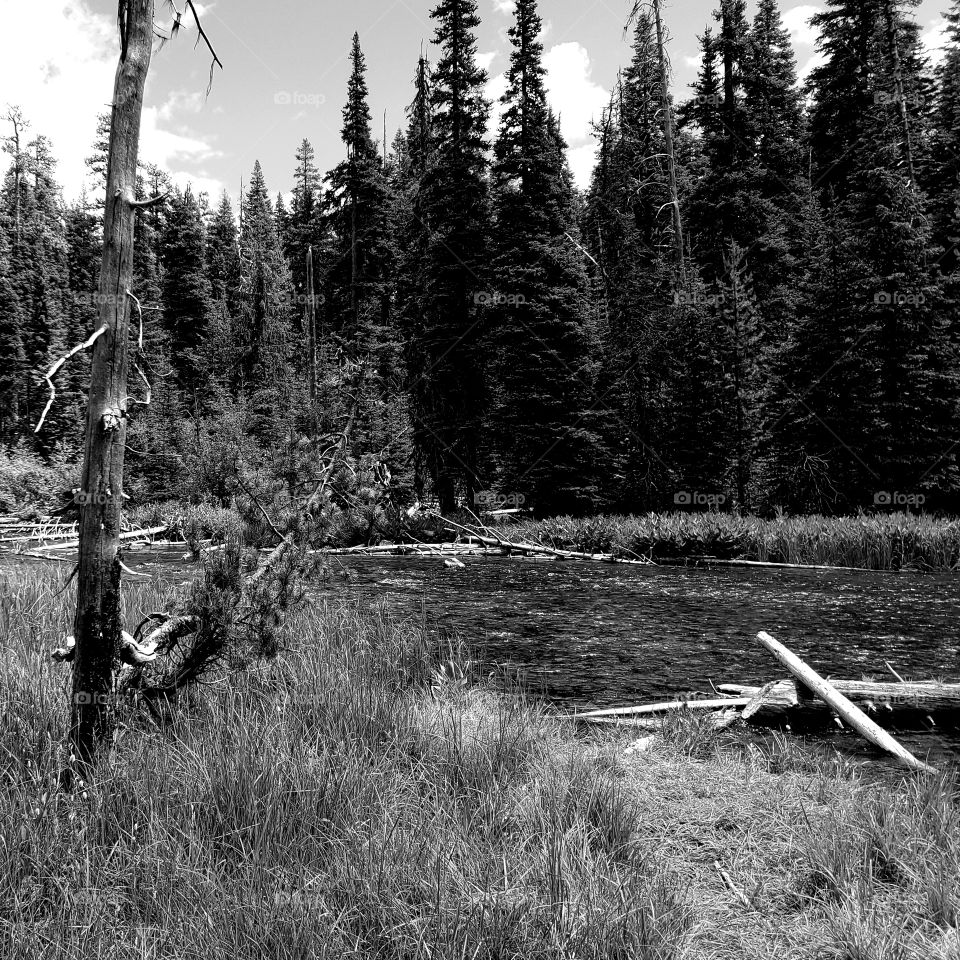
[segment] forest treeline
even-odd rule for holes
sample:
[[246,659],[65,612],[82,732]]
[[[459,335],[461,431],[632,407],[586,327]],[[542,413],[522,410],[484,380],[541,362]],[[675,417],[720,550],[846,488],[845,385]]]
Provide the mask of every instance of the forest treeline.
[[[823,60],[803,83],[776,0],[761,0],[751,20],[745,0],[725,0],[701,36],[702,63],[690,96],[665,111],[665,69],[655,9],[640,5],[632,22],[633,52],[596,127],[597,161],[588,190],[574,187],[556,111],[545,94],[541,24],[535,0],[517,0],[500,126],[488,139],[487,74],[476,64],[476,0],[441,0],[433,11],[435,60],[416,63],[405,127],[386,145],[373,137],[364,55],[355,35],[342,129],[344,160],[323,175],[307,138],[292,159],[292,194],[272,196],[258,162],[244,188],[240,208],[177,188],[162,169],[142,163],[139,197],[169,196],[138,215],[132,297],[131,398],[152,400],[132,408],[127,465],[134,497],[227,501],[238,459],[294,490],[316,474],[318,458],[345,430],[352,458],[408,499],[436,499],[444,509],[502,498],[547,514],[715,507],[746,512],[840,512],[887,507],[960,508],[960,367],[957,314],[960,266],[960,0],[951,5],[946,53],[934,68],[925,56],[911,4],[892,0],[830,0],[814,18]],[[44,371],[97,327],[102,192],[63,203],[50,142],[11,107],[4,142],[9,158],[0,197],[0,442],[9,453],[61,462],[79,456],[88,360],[79,354],[57,375],[57,397],[40,431],[34,432],[49,394]],[[94,178],[104,178],[109,119],[104,117],[88,162]]]

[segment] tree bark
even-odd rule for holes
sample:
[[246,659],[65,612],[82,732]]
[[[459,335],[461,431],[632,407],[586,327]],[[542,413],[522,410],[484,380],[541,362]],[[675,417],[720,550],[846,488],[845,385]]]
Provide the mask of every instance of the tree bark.
[[81,510],[77,611],[75,621],[76,653],[74,669],[71,739],[76,758],[82,765],[92,761],[98,744],[109,734],[113,713],[110,704],[121,636],[119,544],[127,412],[129,293],[132,278],[137,162],[144,89],[152,53],[154,0],[123,0],[120,6],[121,53],[116,74],[112,110],[104,220],[104,244],[100,283],[100,322],[107,330],[94,346],[88,400],[82,490],[88,496]]

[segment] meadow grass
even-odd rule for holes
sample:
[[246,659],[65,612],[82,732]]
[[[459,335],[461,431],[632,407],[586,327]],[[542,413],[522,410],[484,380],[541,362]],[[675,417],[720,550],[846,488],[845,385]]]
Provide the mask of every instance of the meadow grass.
[[[182,703],[173,723],[163,730],[128,715],[95,776],[68,795],[59,791],[69,669],[51,664],[46,651],[67,624],[72,597],[47,570],[35,567],[0,572],[0,691],[0,956],[41,960],[105,958],[432,958],[715,960],[822,958],[943,960],[958,956],[960,837],[955,780],[896,780],[880,788],[834,758],[817,756],[781,736],[756,744],[676,718],[640,753],[623,731],[586,736],[517,693],[504,694],[463,675],[464,652],[433,647],[417,623],[321,596],[290,618],[279,658],[204,687]],[[168,602],[175,586],[158,581],[127,588],[127,619]]]
[[819,516],[762,518],[723,513],[675,513],[629,516],[561,517],[537,521],[529,520],[505,527],[503,532],[515,540],[540,543],[551,547],[589,552],[610,552],[625,558],[645,557],[655,560],[707,557],[781,563],[826,565],[884,570],[955,570],[960,562],[960,522],[924,514],[895,513],[832,518]]

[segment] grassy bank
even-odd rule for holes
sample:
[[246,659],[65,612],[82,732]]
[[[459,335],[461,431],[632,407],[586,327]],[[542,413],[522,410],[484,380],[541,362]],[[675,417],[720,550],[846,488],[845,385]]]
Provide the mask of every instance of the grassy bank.
[[557,548],[591,552],[611,552],[626,558],[647,557],[655,560],[708,557],[782,563],[828,565],[885,570],[954,570],[960,563],[960,521],[905,513],[833,518],[817,516],[764,519],[726,514],[673,513],[638,516],[601,516],[579,519],[566,517],[516,523],[503,531],[516,540],[526,540]]
[[[68,958],[448,958],[814,958],[945,960],[958,955],[960,820],[954,783],[906,781],[881,792],[780,738],[758,750],[678,720],[646,752],[630,754],[628,737],[583,738],[538,707],[458,681],[456,670],[437,671],[456,651],[432,649],[416,625],[346,605],[312,604],[287,624],[287,652],[265,667],[202,689],[167,731],[132,724],[122,733],[95,780],[73,797],[57,792],[68,670],[50,664],[45,650],[67,622],[70,600],[47,574],[33,569],[0,578],[2,648],[0,736],[0,954],[30,960]],[[154,583],[128,589],[128,616],[163,606],[171,587]]]

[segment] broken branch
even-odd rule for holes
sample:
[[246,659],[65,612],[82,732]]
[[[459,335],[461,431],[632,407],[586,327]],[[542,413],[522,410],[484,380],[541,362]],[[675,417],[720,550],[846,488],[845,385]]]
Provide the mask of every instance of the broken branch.
[[108,327],[104,324],[95,331],[87,340],[71,349],[68,353],[54,363],[45,376],[50,392],[50,396],[35,429],[35,433],[39,433],[56,398],[56,389],[53,379],[63,366],[76,354],[92,347],[98,338],[107,332]]

